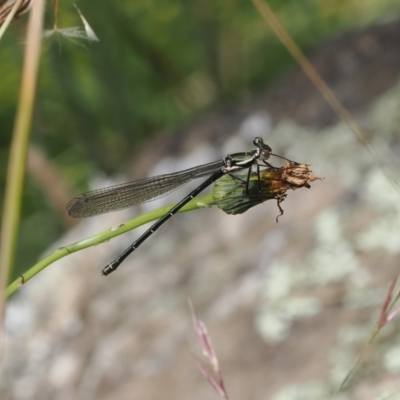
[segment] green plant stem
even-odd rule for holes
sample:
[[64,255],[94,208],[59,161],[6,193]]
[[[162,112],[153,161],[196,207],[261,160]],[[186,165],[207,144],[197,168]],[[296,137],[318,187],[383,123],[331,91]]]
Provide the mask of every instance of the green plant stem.
[[[43,15],[44,11],[44,0],[34,0],[30,13],[27,30],[27,38],[24,57],[24,61],[19,99],[11,146],[7,172],[7,180],[5,192],[4,206],[0,242],[0,296],[4,298],[3,294],[9,278],[13,261],[19,224],[22,193],[26,166],[26,162],[34,100],[36,91],[37,75],[40,53]],[[3,319],[4,313],[4,303],[0,301],[0,318]]]
[[[18,290],[21,286],[40,272],[45,268],[60,259],[70,254],[86,248],[100,244],[149,222],[160,218],[168,212],[174,205],[170,205],[165,207],[146,213],[122,225],[115,229],[109,230],[80,241],[58,249],[51,254],[40,261],[26,272],[19,278],[12,282],[6,289],[6,296],[9,297]],[[211,206],[216,204],[211,193],[201,197],[195,198],[183,207],[179,212],[185,212],[197,209]]]

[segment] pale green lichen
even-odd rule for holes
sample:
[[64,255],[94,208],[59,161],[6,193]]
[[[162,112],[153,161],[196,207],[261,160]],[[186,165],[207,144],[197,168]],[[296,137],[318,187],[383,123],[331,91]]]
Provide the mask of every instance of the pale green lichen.
[[367,195],[366,200],[379,214],[364,231],[359,234],[356,240],[356,244],[359,249],[365,251],[376,249],[383,249],[393,254],[400,253],[400,194],[387,179],[381,171],[373,170],[366,179],[366,191]]
[[395,374],[399,374],[400,372],[400,345],[396,345],[387,350],[385,354],[384,353],[383,362],[384,366],[388,372]]
[[347,292],[343,300],[343,303],[346,308],[352,308],[354,309],[374,306],[374,307],[382,305],[382,302],[385,297],[387,293],[387,287],[374,287],[372,288],[366,288],[363,290],[354,290]]
[[339,214],[337,210],[333,209],[327,209],[316,218],[314,229],[316,241],[316,245],[302,267],[298,269],[300,275],[299,280],[305,286],[321,285],[340,281],[352,274],[359,272],[359,263],[350,243],[344,238]]
[[371,109],[369,126],[380,134],[380,136],[385,136],[386,140],[394,134],[398,134],[398,130],[400,125],[400,118],[399,114],[400,106],[400,81],[382,96],[375,101],[372,106]]
[[321,285],[340,281],[349,275],[358,275],[365,276],[365,272],[359,268],[358,262],[351,247],[344,239],[338,214],[332,210],[328,210],[321,213],[315,221],[315,235],[317,242],[307,259],[297,265],[292,266],[277,260],[271,264],[266,275],[265,282],[261,290],[262,301],[257,314],[256,323],[259,333],[267,340],[274,342],[284,340],[287,336],[293,321],[300,318],[317,314],[323,309],[319,299],[309,296],[291,296],[292,290]]
[[[314,381],[301,384],[287,386],[281,390],[272,397],[272,400],[314,400],[329,399],[330,397],[329,387],[322,382],[318,381]],[[347,398],[342,398],[339,400],[347,400]]]

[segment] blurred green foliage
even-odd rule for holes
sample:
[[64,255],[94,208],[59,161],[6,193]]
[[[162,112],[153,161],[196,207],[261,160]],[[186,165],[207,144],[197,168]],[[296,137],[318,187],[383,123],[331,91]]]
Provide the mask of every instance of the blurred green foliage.
[[[90,43],[55,34],[44,41],[32,135],[32,141],[44,149],[50,161],[56,165],[70,186],[79,191],[87,189],[87,180],[98,170],[111,174],[124,169],[146,139],[165,129],[172,130],[189,121],[197,114],[240,100],[265,87],[280,76],[293,62],[287,52],[273,35],[250,1],[236,0],[138,0],[126,2],[98,2],[82,1],[77,5],[101,41]],[[368,24],[380,22],[399,14],[398,2],[394,0],[336,0],[324,1],[270,0],[270,4],[290,33],[301,47],[307,50],[334,34]],[[0,100],[0,201],[2,205],[8,154],[19,87],[26,16],[13,23],[0,44],[0,75],[1,79]],[[16,275],[31,265],[41,251],[65,230],[58,212],[52,210],[40,188],[28,175],[24,203]],[[72,2],[59,2],[58,28],[83,26]],[[51,30],[54,22],[49,2],[45,27]]]

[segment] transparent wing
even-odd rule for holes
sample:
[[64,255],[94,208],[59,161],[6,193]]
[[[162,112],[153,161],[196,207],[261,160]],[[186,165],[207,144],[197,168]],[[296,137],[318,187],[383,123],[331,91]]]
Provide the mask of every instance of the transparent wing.
[[223,166],[224,162],[220,161],[202,165],[174,173],[155,176],[106,188],[96,190],[84,193],[71,200],[67,205],[68,214],[72,217],[78,218],[94,216],[105,213],[120,210],[154,200],[166,195],[192,180],[203,177],[208,176],[217,171]]

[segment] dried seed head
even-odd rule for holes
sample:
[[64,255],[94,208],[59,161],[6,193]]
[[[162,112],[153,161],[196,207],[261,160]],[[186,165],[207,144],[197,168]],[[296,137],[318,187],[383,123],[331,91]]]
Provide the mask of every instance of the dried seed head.
[[267,166],[259,166],[259,171],[253,170],[249,176],[247,170],[238,171],[232,174],[226,175],[219,179],[214,186],[213,197],[218,207],[228,214],[240,214],[246,212],[248,209],[265,201],[273,199],[277,201],[278,207],[282,216],[283,210],[280,205],[284,200],[289,189],[294,190],[304,187],[310,188],[310,183],[324,178],[316,177],[312,172],[309,164],[301,164],[291,161],[279,168]]

